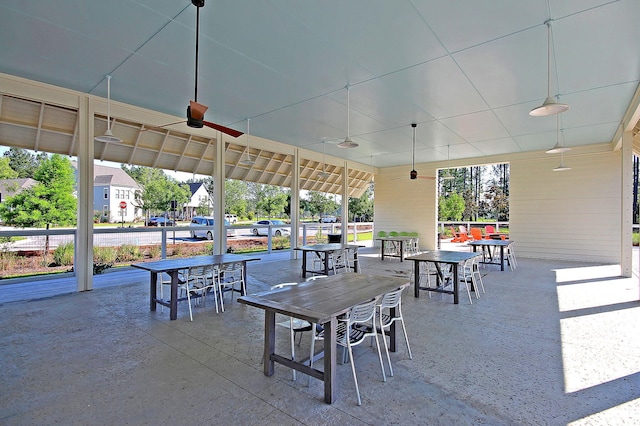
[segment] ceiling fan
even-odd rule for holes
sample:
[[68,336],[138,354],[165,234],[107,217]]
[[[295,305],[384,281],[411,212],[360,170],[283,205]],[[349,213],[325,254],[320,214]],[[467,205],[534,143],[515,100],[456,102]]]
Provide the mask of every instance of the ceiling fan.
[[[187,118],[186,122],[187,126],[194,128],[201,128],[205,126],[219,131],[235,138],[236,138],[244,134],[244,133],[228,127],[208,121],[204,120],[204,115],[208,108],[207,106],[197,102],[198,65],[199,39],[199,22],[200,8],[204,7],[205,0],[191,0],[191,3],[197,8],[196,19],[196,32],[195,55],[195,83],[194,100],[191,100],[189,105],[187,108]],[[167,124],[162,126],[152,127],[155,128],[160,128],[184,122],[183,120],[179,122]],[[145,129],[150,130],[151,128]]]
[[412,122],[411,126],[413,129],[413,133],[412,156],[412,169],[410,172],[410,179],[413,180],[418,179],[433,180],[437,179],[433,176],[418,176],[418,172],[415,169],[415,157],[416,135],[416,130],[417,124]]

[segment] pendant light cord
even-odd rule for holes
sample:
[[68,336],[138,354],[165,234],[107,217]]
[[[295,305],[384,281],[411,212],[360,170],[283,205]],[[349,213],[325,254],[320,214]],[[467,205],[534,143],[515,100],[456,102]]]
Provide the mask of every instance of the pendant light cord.
[[194,101],[197,102],[197,97],[198,75],[198,63],[199,41],[199,21],[200,7],[196,7],[197,11],[196,16],[196,32],[195,55],[195,82]]
[[111,75],[106,75],[107,81],[107,93],[108,97],[107,108],[107,130],[110,131],[111,120],[110,113],[110,85]]
[[548,84],[548,97],[550,97],[551,93],[551,21],[550,19],[546,21],[548,36],[548,80],[547,78]]
[[346,86],[347,92],[347,138],[350,138],[350,86],[348,85]]

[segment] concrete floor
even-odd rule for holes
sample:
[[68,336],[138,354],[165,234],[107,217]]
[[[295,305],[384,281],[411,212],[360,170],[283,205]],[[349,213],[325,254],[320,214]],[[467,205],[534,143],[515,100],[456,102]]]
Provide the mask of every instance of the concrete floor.
[[[190,322],[186,303],[180,303],[178,320],[170,322],[167,311],[149,312],[147,274],[119,273],[108,278],[119,285],[104,285],[92,291],[31,300],[3,303],[0,319],[0,425],[68,424],[89,425],[132,424],[326,424],[533,425],[640,424],[640,311],[638,277],[619,278],[619,267],[519,258],[517,270],[501,272],[493,265],[482,270],[487,293],[471,305],[462,290],[459,305],[453,305],[451,295],[405,295],[402,303],[414,358],[409,360],[402,337],[392,360],[395,375],[382,382],[375,350],[366,345],[355,348],[356,366],[363,404],[358,407],[349,365],[338,365],[337,403],[324,404],[322,383],[301,374],[294,383],[289,370],[278,364],[273,377],[262,375],[263,311],[227,300],[227,312],[216,316],[213,304],[195,308],[194,321]],[[249,264],[249,292],[257,292],[279,282],[299,281],[300,260],[281,259]],[[381,262],[374,249],[364,249],[361,256],[364,273],[408,277],[412,263],[394,259]],[[287,354],[288,330],[279,326],[278,352]],[[306,335],[297,351],[303,357],[308,355],[310,337]]]

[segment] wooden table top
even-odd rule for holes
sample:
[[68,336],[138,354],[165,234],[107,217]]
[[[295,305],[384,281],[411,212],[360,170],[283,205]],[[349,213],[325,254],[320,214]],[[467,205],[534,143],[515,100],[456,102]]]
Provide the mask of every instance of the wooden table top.
[[426,261],[435,262],[456,264],[481,255],[480,253],[472,252],[446,251],[444,250],[433,250],[405,258],[405,260],[422,261]]
[[164,259],[157,261],[132,264],[131,266],[153,272],[162,272],[185,269],[196,266],[221,264],[237,262],[242,262],[260,260],[260,257],[232,254],[224,254],[220,255],[208,255],[185,258],[168,259]]
[[410,284],[407,278],[368,275],[356,273],[347,273],[336,275],[275,290],[243,296],[237,299],[241,303],[265,309],[269,309],[285,315],[303,319],[313,323],[326,323],[333,317],[346,313],[352,306],[366,302],[376,297],[400,287],[404,287]]

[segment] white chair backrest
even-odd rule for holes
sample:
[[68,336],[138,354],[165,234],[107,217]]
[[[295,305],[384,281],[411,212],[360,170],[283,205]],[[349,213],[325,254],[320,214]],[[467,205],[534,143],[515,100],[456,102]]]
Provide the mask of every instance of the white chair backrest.
[[403,288],[399,288],[392,291],[384,294],[379,304],[381,308],[391,308],[400,305]]
[[296,282],[285,282],[287,283],[282,283],[274,285],[270,287],[271,290],[280,289],[292,286],[298,285],[298,283]]
[[350,313],[349,320],[350,324],[367,322],[371,320],[375,314],[376,300],[374,299],[362,304],[356,305],[352,307]]
[[304,281],[312,281],[323,278],[327,278],[329,276],[325,275],[317,275],[309,277]]

